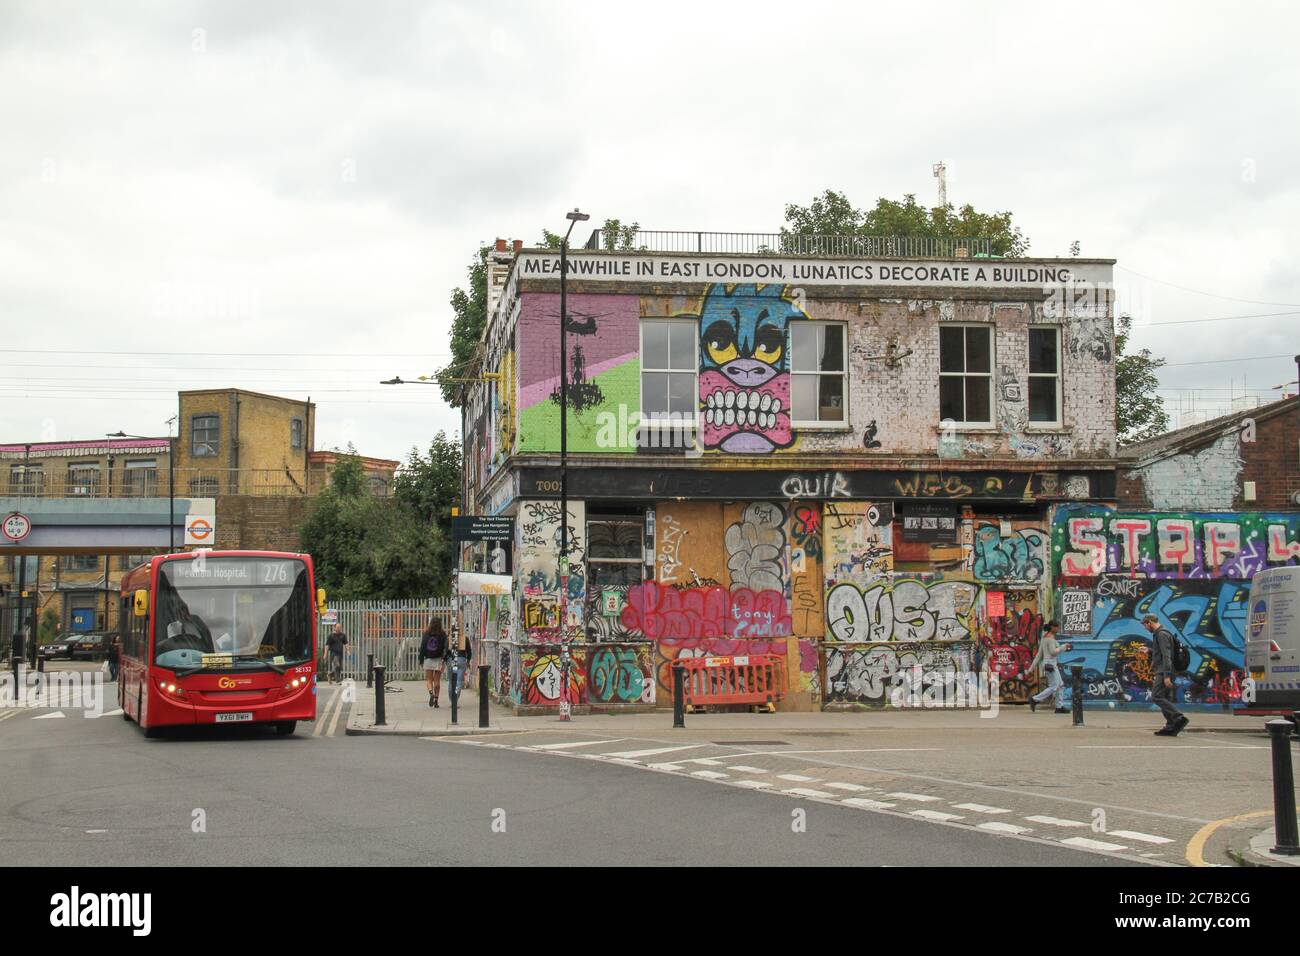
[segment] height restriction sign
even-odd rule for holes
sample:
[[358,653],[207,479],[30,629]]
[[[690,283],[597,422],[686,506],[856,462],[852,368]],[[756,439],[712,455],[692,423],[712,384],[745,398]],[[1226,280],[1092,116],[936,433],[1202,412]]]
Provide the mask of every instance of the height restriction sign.
[[27,516],[18,512],[12,512],[5,517],[3,524],[3,534],[10,541],[21,541],[29,535],[32,529],[32,523]]

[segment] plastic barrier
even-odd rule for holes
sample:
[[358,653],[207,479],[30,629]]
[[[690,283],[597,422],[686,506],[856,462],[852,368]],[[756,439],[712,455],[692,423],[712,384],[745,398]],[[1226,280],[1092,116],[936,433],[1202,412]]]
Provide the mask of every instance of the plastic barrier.
[[684,697],[686,712],[692,712],[705,707],[731,704],[763,707],[768,712],[775,712],[775,703],[783,699],[786,691],[785,678],[785,658],[775,655],[754,655],[684,659]]

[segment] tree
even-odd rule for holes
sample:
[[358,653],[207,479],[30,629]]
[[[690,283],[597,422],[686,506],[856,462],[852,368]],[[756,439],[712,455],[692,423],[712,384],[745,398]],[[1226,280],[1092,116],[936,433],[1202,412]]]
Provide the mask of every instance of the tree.
[[[605,219],[601,233],[601,241],[603,250],[611,252],[627,252],[636,250],[636,237],[640,228],[639,223],[623,224],[619,218]],[[543,228],[542,247],[559,250],[563,237],[559,234]]]
[[489,248],[481,244],[467,270],[469,289],[455,288],[449,299],[454,315],[451,333],[451,363],[436,374],[444,400],[453,407],[461,407],[461,384],[452,379],[469,377],[470,364],[487,320],[487,295],[486,264]]
[[[303,549],[313,555],[319,583],[336,599],[406,599],[448,594],[451,546],[448,533],[428,516],[438,508],[429,501],[423,501],[413,490],[438,484],[415,477],[398,479],[393,497],[377,497],[370,492],[362,464],[349,447],[349,454],[341,455],[330,477],[330,486],[315,499],[300,532]],[[421,467],[423,461],[413,450],[411,467]],[[441,442],[450,445],[444,434]],[[451,502],[443,509],[449,513]]]
[[1116,321],[1115,349],[1116,359],[1116,432],[1121,445],[1133,444],[1167,432],[1170,423],[1169,414],[1164,410],[1163,400],[1156,392],[1160,382],[1155,371],[1166,364],[1163,358],[1154,358],[1147,348],[1129,355],[1124,354],[1129,339],[1132,320],[1130,315],[1120,315]]
[[462,470],[461,446],[456,440],[439,431],[430,444],[427,456],[422,456],[416,448],[411,449],[405,466],[396,477],[394,491],[396,499],[414,514],[420,527],[433,527],[439,544],[433,556],[434,572],[438,580],[446,580],[457,563],[451,527],[451,509],[460,505]]
[[857,210],[844,194],[829,189],[806,206],[788,204],[785,208],[786,225],[781,235],[820,235],[954,239],[989,238],[992,255],[1014,257],[1025,255],[1030,243],[1013,223],[1011,212],[981,213],[968,204],[957,209],[950,203],[943,206],[927,207],[917,204],[914,194],[906,194],[900,203],[880,197],[874,209]]

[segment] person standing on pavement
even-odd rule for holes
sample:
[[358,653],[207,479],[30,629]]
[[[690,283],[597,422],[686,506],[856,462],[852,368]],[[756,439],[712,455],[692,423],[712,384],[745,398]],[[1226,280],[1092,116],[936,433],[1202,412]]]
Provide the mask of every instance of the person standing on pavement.
[[1174,636],[1166,629],[1160,626],[1159,620],[1154,614],[1147,614],[1141,623],[1152,635],[1150,658],[1152,677],[1152,701],[1158,705],[1166,720],[1166,726],[1154,734],[1158,736],[1177,736],[1189,724],[1189,719],[1178,710],[1174,702],[1175,691],[1174,678]]
[[107,657],[110,679],[112,681],[116,681],[118,677],[120,662],[120,637],[115,635],[110,642]]
[[342,673],[343,649],[348,643],[348,639],[340,623],[336,623],[333,629],[327,638],[326,644],[329,656],[328,676],[331,682],[336,682]]
[[457,630],[455,638],[447,642],[446,661],[446,666],[451,684],[451,693],[458,697],[460,692],[464,685],[464,676],[468,673],[470,657],[472,653],[464,636]]
[[429,693],[429,707],[439,708],[439,701],[441,677],[448,648],[447,636],[440,621],[436,618],[432,618],[423,633],[420,648],[420,663],[425,675],[427,689]]
[[1027,670],[1031,673],[1041,664],[1049,685],[1036,694],[1029,696],[1028,701],[1031,712],[1035,711],[1038,704],[1046,701],[1050,696],[1053,700],[1054,713],[1061,714],[1070,712],[1061,705],[1061,696],[1064,686],[1060,671],[1059,655],[1062,650],[1072,650],[1071,645],[1061,645],[1055,636],[1059,626],[1055,620],[1046,624],[1035,656]]

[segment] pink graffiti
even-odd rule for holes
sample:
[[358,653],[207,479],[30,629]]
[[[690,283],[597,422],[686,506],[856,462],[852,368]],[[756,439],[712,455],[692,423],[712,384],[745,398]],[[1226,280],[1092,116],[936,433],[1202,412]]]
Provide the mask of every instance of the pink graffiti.
[[648,582],[629,589],[621,617],[622,624],[627,630],[644,634],[648,639],[717,637],[738,638],[764,638],[792,635],[793,629],[788,603],[783,593],[775,590],[753,591],[743,588],[732,591],[720,586],[682,589]]

